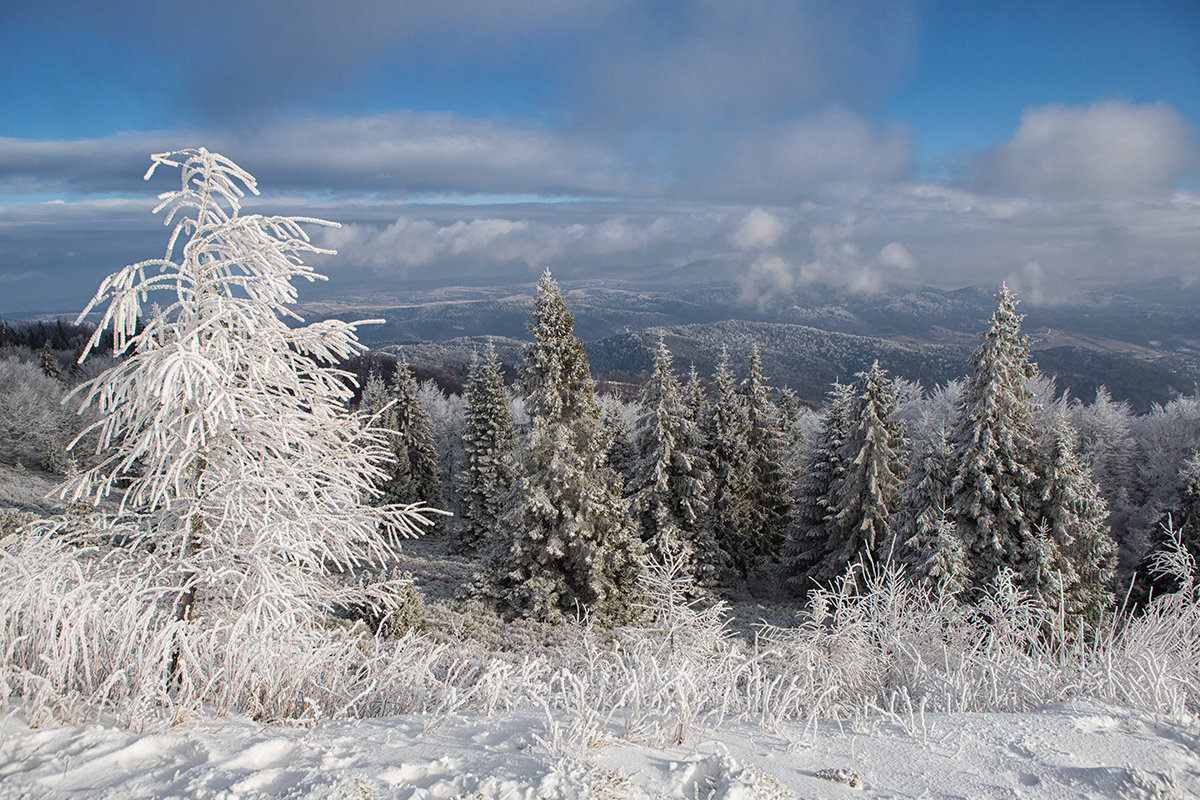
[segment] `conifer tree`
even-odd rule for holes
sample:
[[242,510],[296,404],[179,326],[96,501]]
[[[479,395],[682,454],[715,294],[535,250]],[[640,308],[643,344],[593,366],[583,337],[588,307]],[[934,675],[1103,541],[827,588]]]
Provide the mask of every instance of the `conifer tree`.
[[748,503],[753,460],[749,442],[750,428],[749,414],[744,397],[739,391],[731,370],[727,351],[724,347],[714,377],[716,396],[708,426],[707,438],[710,444],[710,460],[714,484],[712,500],[712,529],[718,545],[723,552],[723,558],[740,569],[742,565],[738,560],[745,521],[749,515]]
[[565,306],[558,286],[547,269],[539,282],[529,329],[536,340],[525,348],[523,378],[532,426],[519,451],[518,478],[504,499],[503,536],[487,567],[491,589],[508,613],[548,619],[571,617],[586,609],[600,623],[619,624],[637,615],[645,549],[633,529],[619,476],[606,463],[607,442],[582,343],[573,333],[574,319]]
[[1177,535],[1181,544],[1191,556],[1194,564],[1200,564],[1200,451],[1195,451],[1180,470],[1175,502],[1163,512],[1149,548],[1139,567],[1134,588],[1134,599],[1140,604],[1163,594],[1179,591],[1181,585],[1178,576],[1161,574],[1156,568],[1155,561],[1167,545],[1171,533]]
[[415,377],[407,364],[402,361],[397,366],[393,376],[392,398],[394,402],[381,416],[380,427],[388,433],[393,462],[380,488],[387,502],[404,503],[423,502],[434,507],[440,507],[443,501],[437,451],[432,435],[428,417],[418,400],[418,388]]
[[660,340],[653,373],[643,388],[641,398],[644,414],[638,419],[634,441],[635,458],[633,462],[629,487],[631,506],[650,555],[662,563],[677,564],[696,586],[707,586],[715,582],[718,572],[714,564],[717,549],[707,526],[711,475],[708,470],[698,426],[688,416],[678,381],[671,369],[671,355]]
[[740,390],[746,402],[747,441],[750,457],[747,491],[744,516],[739,519],[739,533],[733,559],[744,574],[753,566],[776,561],[780,558],[792,512],[791,492],[792,486],[788,470],[784,466],[783,441],[778,411],[771,399],[767,380],[763,373],[761,356],[756,345],[750,356],[748,374]]
[[608,465],[618,473],[624,486],[628,483],[636,456],[633,440],[633,434],[620,402],[614,398],[605,398],[611,402],[602,411],[602,421],[609,443],[606,456]]
[[709,420],[711,411],[704,386],[694,363],[689,366],[688,376],[682,387],[682,396],[687,416],[694,423],[703,438]]
[[962,397],[952,441],[952,485],[953,519],[965,545],[968,594],[976,595],[992,582],[1000,568],[1011,567],[1022,587],[1031,591],[1036,587],[1041,543],[1036,532],[1035,504],[1039,492],[1038,457],[1033,418],[1039,405],[1026,384],[1037,372],[1029,360],[1027,340],[1021,334],[1015,298],[1005,285],[996,296],[997,305],[983,343],[969,361],[972,371]]
[[814,569],[820,580],[833,580],[849,569],[854,569],[859,587],[863,587],[867,566],[887,554],[882,550],[890,537],[890,519],[896,507],[896,499],[903,472],[902,450],[905,446],[901,424],[896,418],[896,388],[876,362],[870,370],[857,374],[848,411],[848,424],[837,456],[842,468],[841,480],[832,488],[836,505],[831,522],[832,540],[827,542],[826,556]]
[[58,358],[48,338],[38,352],[40,363],[40,368],[43,374],[47,377],[57,381],[62,384],[66,382],[59,365]]
[[463,437],[466,465],[456,478],[464,507],[460,525],[461,545],[463,550],[478,550],[495,537],[502,511],[502,498],[513,484],[516,441],[510,408],[499,363],[493,344],[489,341],[482,359],[473,363],[468,375],[466,391],[467,399]]
[[843,459],[843,445],[852,422],[853,386],[848,384],[835,384],[829,394],[818,438],[809,457],[805,462],[796,497],[796,522],[788,550],[787,560],[791,576],[788,582],[798,594],[805,594],[814,583],[828,583],[839,578],[840,572],[826,575],[825,565],[829,563],[833,544],[836,540],[836,496],[846,471]]
[[1097,485],[1092,479],[1075,453],[1076,435],[1065,419],[1060,418],[1050,433],[1049,450],[1040,499],[1039,537],[1042,541],[1037,590],[1052,608],[1061,602],[1067,614],[1095,621],[1112,602],[1111,580],[1113,576],[1115,545],[1106,526],[1107,508]]
[[912,467],[901,490],[901,504],[893,542],[889,547],[889,557],[902,566],[910,576],[931,591],[955,597],[962,590],[966,577],[963,545],[955,526],[949,517],[951,452],[944,430],[940,429],[921,440],[912,458]]

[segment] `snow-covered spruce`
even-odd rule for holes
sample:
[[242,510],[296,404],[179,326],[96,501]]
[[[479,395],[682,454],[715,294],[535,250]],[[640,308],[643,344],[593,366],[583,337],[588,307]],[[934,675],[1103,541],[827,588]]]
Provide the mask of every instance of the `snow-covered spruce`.
[[502,509],[501,497],[511,488],[514,477],[513,461],[516,444],[513,421],[500,367],[493,344],[489,340],[482,359],[473,363],[468,375],[463,440],[465,464],[456,479],[464,509],[458,530],[459,548],[466,552],[478,552],[485,547],[497,530]]
[[522,374],[532,423],[519,451],[516,482],[504,499],[501,535],[487,565],[485,579],[498,603],[510,614],[549,619],[573,618],[584,611],[603,624],[618,624],[637,616],[645,549],[633,529],[619,475],[606,464],[607,441],[583,346],[573,332],[574,319],[565,306],[558,286],[548,271],[540,279],[529,329],[536,340],[526,347]]
[[670,561],[699,588],[714,585],[720,573],[714,563],[719,556],[709,525],[709,503],[711,479],[699,429],[687,412],[679,383],[672,370],[671,355],[665,344],[660,340],[653,372],[643,388],[640,401],[645,413],[638,420],[634,435],[635,456],[628,485],[631,507],[651,557],[662,563]]
[[1021,586],[1031,590],[1038,585],[1038,568],[1045,560],[1038,555],[1043,541],[1038,537],[1035,501],[1039,493],[1038,450],[1033,418],[1039,404],[1026,384],[1037,372],[1028,358],[1028,342],[1020,332],[1020,319],[1015,309],[1017,300],[1005,285],[996,296],[997,305],[983,343],[969,361],[972,372],[962,396],[957,423],[952,435],[952,518],[964,542],[968,597],[977,597],[1003,567],[1013,569]]
[[950,497],[950,447],[943,429],[937,429],[917,442],[912,453],[910,470],[901,491],[901,503],[892,542],[888,549],[889,557],[904,567],[908,576],[932,592],[953,597],[962,590],[966,576],[962,540],[949,516],[948,505]]
[[390,402],[380,416],[377,426],[386,434],[391,456],[384,479],[377,485],[383,501],[395,503],[422,503],[435,507],[442,507],[443,500],[437,450],[432,435],[428,416],[418,400],[418,386],[414,375],[407,363],[400,361],[394,370]]
[[[301,261],[304,254],[328,252],[311,244],[303,225],[332,223],[304,218],[240,214],[244,191],[257,192],[254,178],[228,159],[202,148],[155,155],[147,178],[160,166],[181,169],[182,188],[159,196],[171,233],[164,257],[131,265],[105,279],[79,319],[99,308],[104,312],[81,362],[110,329],[120,362],[74,392],[100,414],[96,465],[70,479],[63,492],[72,499],[98,501],[123,485],[117,518],[99,521],[94,540],[125,543],[110,557],[89,561],[89,575],[105,563],[142,575],[148,614],[165,604],[176,623],[173,633],[155,638],[160,670],[169,671],[180,695],[196,702],[211,688],[188,637],[225,642],[233,670],[242,643],[313,636],[321,617],[338,605],[360,599],[358,591],[331,576],[329,569],[387,558],[396,541],[379,536],[381,527],[398,536],[415,535],[428,521],[417,504],[369,504],[388,458],[381,437],[346,407],[352,393],[350,376],[329,366],[361,351],[354,324],[333,320],[292,328],[295,281],[321,278]],[[165,307],[145,307],[148,297],[166,297]]]
[[745,399],[747,426],[747,442],[750,456],[745,516],[740,522],[734,559],[745,574],[753,567],[779,561],[788,528],[793,513],[792,501],[793,477],[784,462],[785,451],[780,415],[771,397],[767,378],[763,373],[761,354],[755,345],[749,360],[747,376],[742,383],[741,392]]

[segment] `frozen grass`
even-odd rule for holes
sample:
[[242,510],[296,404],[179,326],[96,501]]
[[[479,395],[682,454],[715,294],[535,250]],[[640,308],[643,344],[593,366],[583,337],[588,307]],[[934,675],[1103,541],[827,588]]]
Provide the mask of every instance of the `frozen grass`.
[[[1200,710],[1200,607],[1190,580],[1179,594],[1160,597],[1139,616],[1117,615],[1082,635],[1055,612],[1016,591],[1003,575],[978,609],[930,598],[892,570],[875,575],[865,596],[818,591],[794,626],[761,626],[752,642],[732,633],[724,605],[692,606],[668,569],[652,577],[651,625],[604,630],[587,622],[555,629],[529,625],[506,626],[477,607],[456,611],[437,601],[424,606],[430,622],[393,639],[374,638],[363,626],[331,620],[326,625],[267,631],[252,630],[229,611],[180,622],[173,612],[179,578],[145,552],[72,543],[60,534],[27,530],[0,541],[0,710],[21,712],[32,724],[114,713],[131,726],[170,723],[198,714],[241,714],[287,724],[421,712],[433,728],[458,714],[485,715],[516,709],[546,710],[546,746],[564,757],[615,737],[655,745],[689,743],[714,726],[736,719],[776,730],[786,722],[836,719],[853,725],[884,718],[919,734],[926,711],[1020,711],[1082,697],[1129,707],[1176,721],[1194,721]],[[184,664],[173,681],[169,664],[175,652]]]

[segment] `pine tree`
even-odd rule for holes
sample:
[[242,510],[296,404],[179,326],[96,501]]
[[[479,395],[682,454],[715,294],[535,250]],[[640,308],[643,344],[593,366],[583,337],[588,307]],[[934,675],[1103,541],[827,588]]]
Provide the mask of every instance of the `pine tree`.
[[829,393],[818,439],[809,457],[805,462],[796,496],[796,522],[791,540],[787,546],[787,562],[791,576],[788,582],[798,594],[804,595],[814,583],[828,584],[840,577],[840,572],[825,574],[836,539],[837,492],[846,472],[843,456],[843,445],[852,422],[853,388],[851,384],[835,384]]
[[687,415],[703,436],[710,416],[711,411],[704,386],[694,363],[689,366],[688,377],[682,388],[682,395]]
[[1033,590],[1036,585],[1042,543],[1036,532],[1035,505],[1039,491],[1038,457],[1033,418],[1039,406],[1026,384],[1037,372],[1028,359],[1028,343],[1020,333],[1020,316],[1015,312],[1016,300],[1005,285],[996,297],[997,307],[983,342],[970,359],[972,373],[964,391],[953,436],[952,516],[965,545],[968,595],[976,595],[992,582],[1000,568],[1011,567],[1023,589]]
[[747,444],[750,454],[750,467],[744,516],[739,520],[739,533],[734,559],[744,575],[753,566],[774,562],[780,558],[792,512],[792,479],[784,464],[783,438],[778,411],[771,399],[759,352],[756,345],[750,356],[748,374],[741,388],[745,403],[747,426]]
[[393,462],[386,477],[379,485],[383,498],[389,502],[400,503],[422,502],[434,507],[440,507],[443,501],[437,451],[432,436],[428,417],[418,401],[418,388],[415,377],[407,364],[402,361],[397,366],[393,376],[392,399],[394,403],[381,415],[379,427],[388,433]]
[[645,550],[633,529],[619,476],[606,463],[607,442],[582,343],[573,335],[573,318],[564,305],[559,288],[547,270],[539,282],[529,330],[536,340],[525,348],[523,378],[532,425],[520,451],[517,481],[504,498],[503,538],[494,552],[487,571],[492,591],[508,613],[548,619],[571,617],[585,609],[600,623],[619,624],[637,615]]
[[66,382],[59,365],[58,358],[48,338],[38,352],[40,360],[40,368],[43,374],[47,377],[57,381],[62,384]]
[[890,519],[896,507],[897,495],[904,469],[901,453],[905,445],[901,425],[896,418],[896,388],[876,362],[869,371],[857,374],[848,411],[849,421],[837,456],[842,468],[841,480],[833,487],[835,506],[832,521],[833,540],[827,542],[827,556],[814,570],[826,580],[839,576],[849,569],[854,569],[859,588],[863,588],[867,566],[886,554],[883,548],[890,538]]
[[489,341],[483,359],[475,362],[469,371],[466,390],[467,400],[463,438],[465,454],[465,465],[457,480],[464,507],[460,528],[462,550],[477,551],[495,536],[502,510],[501,499],[513,484],[516,441],[511,413],[500,367],[493,344]]
[[606,454],[607,464],[617,472],[621,479],[623,486],[627,484],[630,478],[636,456],[633,440],[633,434],[623,408],[624,404],[614,398],[606,398],[609,402],[602,411],[602,421],[605,433],[609,440],[609,444]]
[[1076,435],[1065,419],[1059,419],[1049,436],[1050,449],[1043,478],[1039,512],[1041,519],[1038,531],[1043,544],[1039,551],[1038,592],[1052,608],[1062,603],[1067,614],[1095,621],[1113,600],[1110,584],[1113,576],[1115,545],[1106,526],[1107,508],[1098,488],[1075,453]]
[[901,492],[901,503],[896,530],[888,555],[905,569],[907,574],[931,591],[955,597],[962,590],[966,577],[963,545],[953,522],[949,517],[951,451],[943,429],[921,441],[913,455],[912,466]]
[[653,373],[643,388],[640,400],[645,412],[636,425],[634,444],[635,458],[632,465],[629,491],[631,506],[650,555],[661,563],[677,564],[696,586],[708,586],[715,582],[719,572],[713,563],[717,556],[717,549],[707,526],[711,475],[708,470],[698,426],[688,416],[678,381],[671,369],[671,355],[660,340]]

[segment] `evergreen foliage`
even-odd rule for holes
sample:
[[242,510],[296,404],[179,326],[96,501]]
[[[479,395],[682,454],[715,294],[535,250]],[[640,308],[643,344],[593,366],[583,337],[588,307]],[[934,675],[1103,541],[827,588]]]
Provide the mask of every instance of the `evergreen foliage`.
[[949,517],[951,454],[947,438],[943,430],[923,439],[913,454],[912,466],[901,492],[901,503],[896,530],[889,556],[904,567],[908,575],[931,591],[953,597],[962,590],[966,576],[963,545],[953,522]]
[[710,456],[714,485],[711,508],[713,533],[719,546],[730,563],[741,569],[747,565],[737,557],[742,550],[745,520],[751,515],[747,505],[749,499],[753,455],[750,448],[750,419],[744,396],[739,392],[729,364],[728,352],[724,348],[714,378],[716,395],[708,425],[707,438],[710,444]]
[[798,594],[806,594],[814,584],[828,584],[840,577],[840,572],[826,573],[836,536],[836,493],[847,471],[843,459],[843,446],[852,423],[853,387],[848,384],[834,384],[830,392],[817,439],[804,467],[796,496],[796,522],[792,539],[788,546],[789,583]]
[[697,586],[712,585],[719,574],[713,562],[718,558],[717,549],[707,526],[711,477],[703,452],[699,429],[687,412],[679,383],[671,368],[671,356],[664,343],[660,342],[652,375],[643,388],[640,400],[645,413],[637,422],[634,443],[635,453],[628,490],[631,506],[650,555],[659,563],[674,565]]
[[482,359],[473,364],[468,375],[463,443],[465,452],[465,466],[456,478],[464,509],[459,530],[463,550],[478,551],[494,538],[502,510],[501,498],[511,488],[514,478],[514,457],[516,442],[512,417],[500,367],[493,344],[489,342]]
[[1115,545],[1105,523],[1108,514],[1107,507],[1098,487],[1076,454],[1076,433],[1064,419],[1060,419],[1048,436],[1049,446],[1040,499],[1038,590],[1050,608],[1062,603],[1067,615],[1095,621],[1113,602],[1111,582],[1113,577]]
[[437,450],[432,435],[428,417],[418,400],[418,388],[415,377],[406,363],[400,362],[393,373],[392,402],[380,416],[379,427],[387,433],[392,457],[386,476],[379,485],[384,501],[396,503],[424,503],[433,507],[442,507],[443,500]]
[[1037,442],[1033,419],[1039,405],[1026,383],[1037,373],[1028,356],[1028,343],[1020,332],[1020,316],[1015,312],[1016,300],[1005,285],[996,296],[997,306],[983,342],[970,359],[972,372],[961,398],[957,423],[952,436],[952,517],[965,545],[968,595],[976,597],[994,581],[999,570],[1008,567],[1016,573],[1018,585],[1030,591],[1037,587],[1041,543],[1035,528],[1038,521],[1034,513],[1039,491]]
[[886,556],[885,546],[890,538],[890,518],[896,507],[898,491],[904,472],[903,451],[906,446],[900,422],[896,418],[896,388],[876,362],[869,371],[857,374],[847,414],[849,423],[842,438],[837,459],[841,466],[841,479],[832,488],[836,504],[832,520],[833,539],[828,541],[826,558],[813,570],[825,580],[840,575],[848,569],[854,570],[856,585],[861,589],[865,584],[865,572],[870,564]]
[[508,614],[550,619],[570,617],[585,611],[602,624],[619,624],[637,616],[645,550],[633,529],[618,474],[605,464],[609,442],[603,428],[583,346],[573,332],[574,319],[565,306],[557,284],[547,270],[539,282],[529,329],[535,340],[526,348],[522,373],[532,425],[519,452],[517,481],[504,498],[503,538],[494,551],[487,570],[492,592]]
[[733,554],[735,562],[744,575],[752,566],[779,561],[792,513],[792,477],[785,465],[783,438],[778,411],[770,396],[770,389],[763,373],[761,356],[756,346],[750,357],[748,374],[741,387],[746,413],[746,440],[750,458],[746,498],[743,503],[744,513],[738,520],[736,544]]
[[1164,511],[1159,522],[1159,526],[1146,555],[1140,564],[1134,589],[1135,600],[1140,604],[1146,604],[1151,598],[1178,591],[1184,586],[1179,576],[1163,572],[1155,568],[1158,561],[1171,545],[1174,538],[1190,554],[1194,562],[1200,565],[1200,451],[1194,451],[1179,473],[1175,502]]

